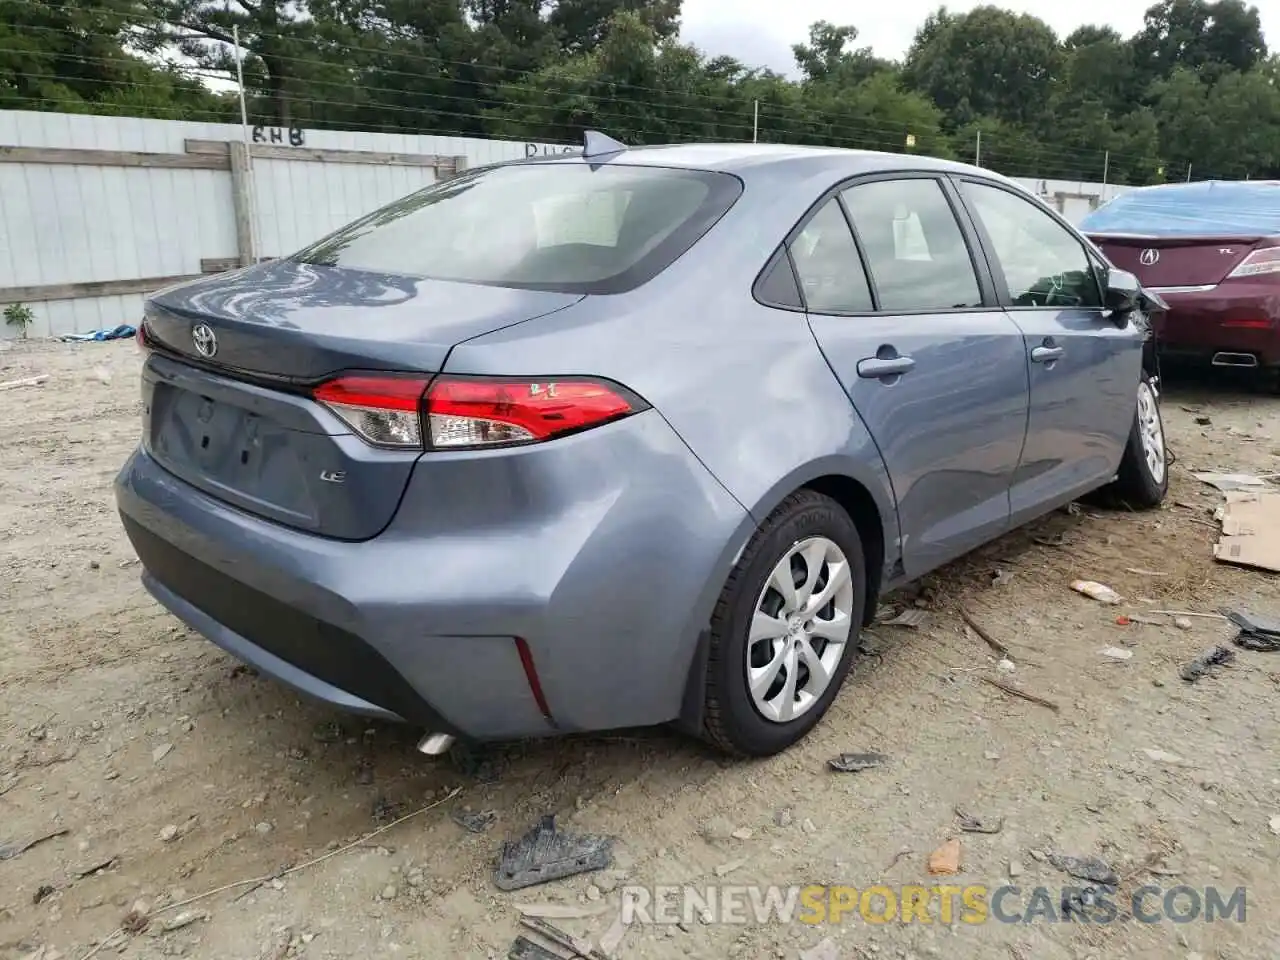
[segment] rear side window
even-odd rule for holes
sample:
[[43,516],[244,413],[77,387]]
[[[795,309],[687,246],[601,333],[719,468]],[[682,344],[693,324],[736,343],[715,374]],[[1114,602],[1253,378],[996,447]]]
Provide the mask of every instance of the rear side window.
[[960,189],[986,231],[1004,275],[1012,305],[1020,307],[1100,307],[1103,300],[1096,272],[1083,244],[1035,201],[992,186],[963,181]]
[[575,293],[618,293],[647,282],[682,254],[733,205],[743,189],[738,178],[717,172],[624,165],[557,162],[493,167],[439,183],[382,208],[294,255],[293,260],[386,274]]
[[981,307],[982,302],[979,284],[964,236],[940,184],[934,179],[918,178],[892,181],[878,181],[852,186],[841,193],[860,239],[878,295],[881,312],[907,312]]
[[802,290],[807,309],[814,312],[839,313],[868,312],[873,309],[871,292],[849,224],[834,196],[817,211],[790,245],[791,254]]

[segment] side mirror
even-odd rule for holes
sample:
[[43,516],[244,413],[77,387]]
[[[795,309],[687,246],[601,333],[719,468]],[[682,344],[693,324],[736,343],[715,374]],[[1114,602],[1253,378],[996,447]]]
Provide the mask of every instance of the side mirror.
[[1141,305],[1143,294],[1141,285],[1135,276],[1127,271],[1111,268],[1106,276],[1105,307],[1120,314],[1128,314]]

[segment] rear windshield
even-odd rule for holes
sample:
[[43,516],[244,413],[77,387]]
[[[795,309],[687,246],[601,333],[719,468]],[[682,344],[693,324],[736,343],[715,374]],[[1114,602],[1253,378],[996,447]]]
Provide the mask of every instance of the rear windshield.
[[1128,234],[1142,236],[1209,236],[1272,235],[1280,234],[1280,184],[1239,182],[1227,183],[1207,182],[1203,183],[1141,189],[1123,193],[1087,216],[1079,223],[1082,232],[1094,234]]
[[562,161],[491,167],[438,183],[378,210],[296,254],[293,260],[389,274],[575,293],[616,293],[646,282],[673,262],[725,213],[741,193],[741,182],[731,175],[706,171]]

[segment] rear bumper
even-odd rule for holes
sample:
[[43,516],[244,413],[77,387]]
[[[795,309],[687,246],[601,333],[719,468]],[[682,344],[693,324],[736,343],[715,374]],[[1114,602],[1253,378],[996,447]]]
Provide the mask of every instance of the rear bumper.
[[[541,446],[501,452],[434,455],[418,465],[396,516],[382,536],[356,544],[321,538],[259,519],[216,500],[164,470],[140,448],[116,478],[116,498],[127,534],[140,556],[147,588],[173,614],[233,655],[305,694],[344,710],[484,740],[655,724],[678,718],[696,643],[751,520],[653,411]],[[525,640],[549,710],[539,708],[515,639]]]
[[1232,281],[1228,284],[1201,289],[1154,290],[1169,303],[1169,311],[1156,323],[1156,334],[1161,354],[1171,359],[1183,359],[1210,363],[1218,353],[1246,354],[1256,358],[1258,367],[1280,364],[1280,295],[1273,289],[1275,284],[1243,283]]

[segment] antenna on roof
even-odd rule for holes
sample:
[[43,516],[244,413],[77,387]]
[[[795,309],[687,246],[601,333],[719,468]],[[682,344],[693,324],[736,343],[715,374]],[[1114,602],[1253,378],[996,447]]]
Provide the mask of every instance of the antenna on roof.
[[587,130],[585,134],[583,154],[584,159],[590,159],[607,156],[625,151],[628,146],[598,131]]

